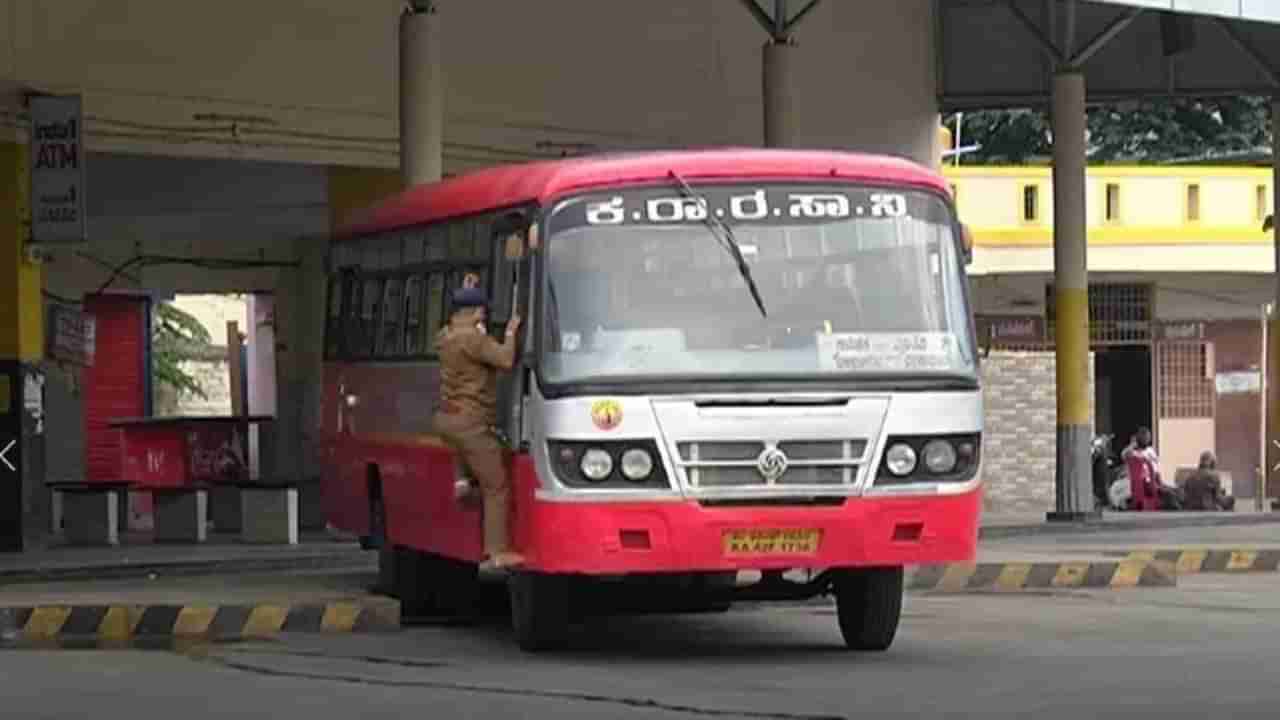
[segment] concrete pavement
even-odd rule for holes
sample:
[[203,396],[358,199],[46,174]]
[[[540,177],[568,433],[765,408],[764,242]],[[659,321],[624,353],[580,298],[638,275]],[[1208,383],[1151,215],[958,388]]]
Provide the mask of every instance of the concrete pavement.
[[311,720],[429,716],[465,718],[715,718],[998,717],[1070,720],[1150,715],[1165,718],[1273,718],[1280,696],[1272,671],[1280,659],[1280,574],[1196,576],[1173,588],[1147,593],[1080,592],[1037,596],[909,596],[896,644],[886,653],[865,655],[844,652],[830,606],[751,606],[720,615],[609,618],[577,628],[567,653],[533,657],[517,652],[504,624],[465,628],[420,628],[393,635],[288,635],[280,642],[207,646],[184,652],[0,652],[0,676],[6,677],[5,711],[17,717],[82,717],[99,714],[179,715],[185,718],[306,716]]
[[[0,634],[19,639],[78,636],[120,639],[142,634],[262,636],[290,630],[339,631],[382,629],[399,624],[398,603],[367,592],[374,583],[376,556],[351,544],[320,537],[298,546],[266,547],[224,542],[198,546],[140,544],[116,549],[55,548],[36,555],[0,556]],[[908,568],[909,593],[1032,593],[1077,589],[1169,588],[1193,573],[1276,571],[1280,566],[1280,525],[1254,518],[1242,525],[1163,525],[1159,519],[1143,519],[1139,528],[1009,536],[982,540],[975,564]]]
[[145,534],[132,533],[124,537],[122,545],[115,547],[75,547],[61,544],[21,553],[0,553],[0,587],[17,583],[86,579],[145,578],[152,576],[174,576],[215,575],[229,573],[286,571],[306,569],[353,569],[368,568],[374,556],[362,550],[356,542],[339,539],[325,533],[309,533],[301,536],[299,545],[257,545],[241,543],[232,538],[214,535],[204,544],[156,544]]

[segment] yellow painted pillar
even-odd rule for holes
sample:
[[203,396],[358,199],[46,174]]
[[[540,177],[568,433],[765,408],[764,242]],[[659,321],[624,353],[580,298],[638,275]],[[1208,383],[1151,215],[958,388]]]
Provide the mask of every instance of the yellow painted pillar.
[[[1266,412],[1264,420],[1266,445],[1263,454],[1263,472],[1265,493],[1262,499],[1264,508],[1269,508],[1270,499],[1280,498],[1280,453],[1280,349],[1280,285],[1280,144],[1273,149],[1273,218],[1277,219],[1273,228],[1273,242],[1275,263],[1273,277],[1273,293],[1275,298],[1268,328],[1267,367],[1263,368],[1267,378]],[[1271,112],[1271,123],[1273,130],[1280,127],[1280,96],[1272,97]]]
[[24,247],[28,232],[27,150],[24,145],[0,141],[0,553],[26,550],[29,538],[37,534],[39,523],[31,518],[38,478],[39,443],[33,442],[34,430],[24,406],[24,390],[28,367],[41,360],[44,338],[42,300],[42,279],[40,267],[27,262]]
[[1091,420],[1089,390],[1089,316],[1087,262],[1086,179],[1086,100],[1084,75],[1078,69],[1061,70],[1055,77],[1052,110],[1053,133],[1054,241],[1057,426],[1056,508],[1048,517],[1052,520],[1079,520],[1095,513],[1090,474],[1090,440]]
[[[1270,509],[1270,500],[1280,497],[1280,458],[1280,305],[1275,305],[1267,323],[1266,365],[1263,369],[1266,379],[1265,387],[1264,440],[1262,459],[1264,481],[1259,489],[1261,496],[1258,506],[1262,509]],[[1280,254],[1280,240],[1276,250]]]
[[0,361],[31,363],[41,359],[44,340],[42,301],[42,277],[40,265],[25,261],[25,242],[29,232],[27,161],[27,147],[16,143],[0,142]]

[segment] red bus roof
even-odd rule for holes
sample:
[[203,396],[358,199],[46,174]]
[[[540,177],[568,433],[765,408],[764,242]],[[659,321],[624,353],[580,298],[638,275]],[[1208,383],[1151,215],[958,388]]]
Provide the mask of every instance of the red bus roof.
[[917,164],[897,157],[836,151],[785,150],[749,148],[648,152],[592,156],[508,165],[484,169],[439,182],[420,185],[404,191],[360,213],[335,231],[336,239],[370,234],[533,202],[543,203],[565,193],[609,186],[649,183],[668,179],[672,170],[688,180],[772,179],[776,180],[829,179],[872,181],[896,185],[911,185],[947,192],[947,185],[941,176]]

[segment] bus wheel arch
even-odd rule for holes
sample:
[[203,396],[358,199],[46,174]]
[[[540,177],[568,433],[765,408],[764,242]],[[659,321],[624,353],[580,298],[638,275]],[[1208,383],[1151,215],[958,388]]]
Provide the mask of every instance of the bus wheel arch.
[[879,652],[887,650],[894,640],[901,616],[904,588],[904,570],[901,566],[869,568],[847,569],[839,572],[833,582],[840,631],[849,650]]
[[368,532],[360,537],[360,542],[363,549],[381,549],[387,545],[386,524],[386,513],[384,500],[382,479],[379,466],[375,463],[370,463],[366,466],[365,481],[365,487],[368,516]]

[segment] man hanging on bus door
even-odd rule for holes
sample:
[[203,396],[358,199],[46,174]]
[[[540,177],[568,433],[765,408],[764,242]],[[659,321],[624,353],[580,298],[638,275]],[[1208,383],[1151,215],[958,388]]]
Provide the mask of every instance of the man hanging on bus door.
[[522,318],[514,311],[506,326],[504,342],[500,344],[491,338],[486,331],[488,301],[476,277],[470,274],[452,297],[452,315],[437,339],[441,368],[440,401],[432,426],[455,450],[457,457],[479,484],[483,501],[485,567],[496,569],[514,567],[523,563],[523,557],[511,547],[509,502],[511,494],[507,452],[498,438],[496,429],[497,373],[511,371],[515,365],[517,333]]

